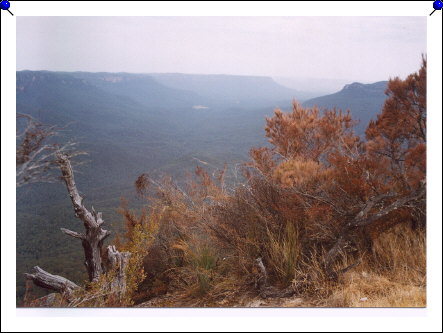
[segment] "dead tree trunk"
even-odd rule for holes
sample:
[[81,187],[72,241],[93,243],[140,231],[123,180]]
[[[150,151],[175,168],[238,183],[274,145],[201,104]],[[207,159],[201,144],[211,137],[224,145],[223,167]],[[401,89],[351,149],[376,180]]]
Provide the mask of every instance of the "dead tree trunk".
[[263,263],[262,258],[257,258],[256,260],[256,264],[258,271],[258,275],[255,284],[257,289],[262,293],[268,286],[268,278],[266,269]]
[[[70,236],[81,240],[85,256],[85,265],[91,282],[97,281],[102,274],[109,272],[116,272],[109,284],[102,286],[108,290],[106,294],[118,294],[121,300],[126,291],[126,271],[131,253],[127,252],[120,252],[113,246],[108,246],[107,251],[108,264],[106,268],[101,256],[104,239],[110,235],[110,232],[102,228],[104,221],[101,213],[95,211],[93,207],[90,212],[83,204],[83,199],[79,193],[75,183],[73,171],[69,157],[65,154],[61,153],[57,155],[57,162],[61,170],[63,178],[73,205],[75,214],[83,223],[85,228],[85,233],[80,233],[63,228],[60,228],[62,232]],[[34,274],[25,274],[26,278],[33,281],[35,285],[56,291],[69,297],[74,289],[81,288],[74,283],[63,277],[51,274],[36,266]]]
[[90,281],[97,281],[98,279],[104,271],[101,255],[101,249],[103,245],[103,241],[110,235],[109,231],[102,229],[103,220],[100,212],[96,213],[93,207],[91,213],[83,204],[83,200],[78,191],[75,183],[74,176],[70,161],[67,155],[63,154],[59,154],[56,158],[62,172],[63,179],[65,183],[74,208],[75,216],[79,218],[83,223],[86,230],[87,231],[83,234],[62,228],[61,231],[68,235],[81,240],[85,256],[85,264]]
[[121,296],[125,294],[126,290],[127,283],[126,278],[126,269],[129,263],[129,259],[132,253],[126,252],[121,252],[117,251],[115,246],[111,245],[107,247],[107,255],[110,266],[110,270],[114,270],[116,275],[110,284],[110,288],[112,292],[116,292]]

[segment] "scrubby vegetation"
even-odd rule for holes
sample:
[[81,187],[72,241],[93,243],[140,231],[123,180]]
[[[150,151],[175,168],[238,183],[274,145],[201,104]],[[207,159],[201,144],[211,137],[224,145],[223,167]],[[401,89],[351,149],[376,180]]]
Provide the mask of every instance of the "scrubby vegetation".
[[349,112],[302,107],[294,101],[292,112],[284,113],[277,109],[273,118],[267,119],[266,135],[272,146],[251,149],[251,162],[244,166],[244,183],[227,186],[224,180],[226,169],[212,175],[197,167],[195,177],[190,177],[186,186],[178,186],[169,177],[157,183],[143,174],[136,182],[137,189],[150,205],[138,219],[124,206],[122,212],[129,227],[123,244],[134,243],[133,232],[153,223],[158,229],[147,228],[154,239],[152,246],[143,248],[145,277],[134,297],[138,304],[163,294],[173,295],[156,304],[162,306],[223,306],[236,304],[246,294],[268,297],[302,296],[308,304],[318,306],[425,306],[426,268],[425,226],[426,146],[426,60],[419,71],[403,80],[397,78],[389,81],[387,92],[388,98],[376,121],[371,122],[366,131],[366,141],[355,135],[353,128],[355,124]]
[[301,306],[353,307],[358,306],[426,306],[426,59],[421,69],[403,80],[397,78],[389,81],[387,92],[388,98],[380,114],[366,129],[366,140],[353,133],[355,124],[350,113],[335,109],[322,111],[315,107],[306,109],[294,101],[291,113],[285,113],[277,109],[272,117],[266,120],[266,133],[270,146],[251,149],[251,162],[244,165],[242,181],[234,184],[226,182],[226,168],[213,175],[198,167],[185,184],[178,184],[169,176],[157,181],[144,174],[135,181],[136,190],[147,205],[141,212],[132,212],[124,201],[120,210],[128,230],[117,238],[117,250],[131,253],[127,274],[128,293],[123,301],[101,298],[101,302],[77,304],[87,306],[247,306],[249,300],[259,297],[265,300],[302,298]]

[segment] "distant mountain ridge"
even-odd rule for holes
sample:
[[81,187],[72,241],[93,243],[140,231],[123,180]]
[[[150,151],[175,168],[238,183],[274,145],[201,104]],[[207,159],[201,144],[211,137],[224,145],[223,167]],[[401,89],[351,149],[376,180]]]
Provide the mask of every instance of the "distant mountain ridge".
[[238,102],[252,100],[263,102],[263,101],[282,100],[290,100],[298,97],[298,92],[293,89],[285,87],[274,81],[271,77],[259,76],[216,75],[190,74],[171,73],[155,74],[150,75],[158,81],[166,86],[178,89],[185,89],[200,93],[213,99],[228,102]]
[[336,93],[314,98],[306,101],[302,103],[303,106],[308,107],[318,106],[323,109],[326,108],[336,108],[344,110],[351,110],[351,113],[354,119],[360,121],[356,127],[356,132],[359,134],[363,134],[366,127],[370,120],[375,118],[375,117],[381,110],[386,98],[385,91],[387,87],[387,81],[380,81],[370,84],[364,84],[356,82],[345,85],[342,90],[341,90]]
[[73,77],[87,81],[105,91],[117,95],[123,95],[129,97],[142,104],[149,104],[149,106],[169,107],[178,105],[183,106],[191,106],[199,102],[207,102],[206,98],[195,92],[188,90],[169,87],[161,83],[150,75],[142,74],[116,73],[99,73],[76,72],[67,74]]

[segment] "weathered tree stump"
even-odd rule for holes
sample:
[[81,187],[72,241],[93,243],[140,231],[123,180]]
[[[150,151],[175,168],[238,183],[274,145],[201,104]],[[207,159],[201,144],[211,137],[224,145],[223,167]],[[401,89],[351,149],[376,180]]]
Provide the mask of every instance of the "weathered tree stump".
[[126,269],[129,263],[129,258],[130,260],[131,253],[127,252],[121,252],[117,251],[115,246],[111,245],[107,247],[107,253],[108,259],[110,266],[110,270],[115,270],[116,274],[115,278],[111,281],[110,286],[112,292],[119,293],[121,295],[125,294],[126,290],[127,283],[126,274]]

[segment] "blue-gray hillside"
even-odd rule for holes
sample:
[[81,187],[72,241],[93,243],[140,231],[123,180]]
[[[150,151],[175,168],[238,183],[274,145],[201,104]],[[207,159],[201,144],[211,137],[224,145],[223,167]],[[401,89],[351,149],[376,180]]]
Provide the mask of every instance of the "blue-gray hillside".
[[336,93],[311,99],[303,103],[303,106],[311,107],[315,105],[323,109],[326,108],[336,108],[344,110],[351,110],[351,113],[354,119],[360,121],[356,128],[357,134],[363,134],[366,127],[370,120],[375,118],[375,117],[381,110],[386,98],[385,91],[387,87],[387,81],[382,81],[370,84],[354,83],[345,85],[343,89]]

